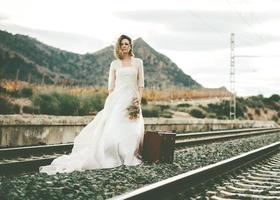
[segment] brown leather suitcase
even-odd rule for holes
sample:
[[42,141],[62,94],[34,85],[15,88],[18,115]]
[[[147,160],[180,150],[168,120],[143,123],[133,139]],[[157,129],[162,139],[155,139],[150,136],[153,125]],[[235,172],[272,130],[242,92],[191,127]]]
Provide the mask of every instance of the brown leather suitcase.
[[175,140],[176,133],[162,132],[155,131],[155,132],[150,131],[145,133],[144,137],[143,150],[143,156],[144,160],[148,162],[161,163],[173,163],[174,158]]

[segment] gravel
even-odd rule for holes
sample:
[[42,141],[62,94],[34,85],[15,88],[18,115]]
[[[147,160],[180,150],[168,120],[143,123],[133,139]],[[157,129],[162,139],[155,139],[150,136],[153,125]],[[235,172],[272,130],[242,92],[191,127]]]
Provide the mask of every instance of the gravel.
[[201,167],[211,164],[272,143],[280,140],[280,132],[271,134],[256,136],[249,138],[236,139],[227,141],[197,146],[180,150],[175,152],[175,159],[173,164],[153,164],[149,165],[145,163],[135,167],[129,167],[123,166],[111,169],[88,170],[83,172],[74,172],[70,174],[59,174],[51,176],[44,174],[36,173],[7,177],[4,176],[0,177],[0,199],[6,200],[15,199],[77,199],[95,199],[100,200],[124,193],[161,180]]

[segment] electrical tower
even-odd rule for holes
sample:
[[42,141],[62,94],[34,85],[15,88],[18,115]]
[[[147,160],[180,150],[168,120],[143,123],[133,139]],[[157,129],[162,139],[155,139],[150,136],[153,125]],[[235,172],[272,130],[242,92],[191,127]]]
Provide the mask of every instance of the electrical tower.
[[230,99],[230,109],[229,118],[235,120],[236,118],[236,100],[235,83],[235,63],[234,46],[234,33],[231,33],[231,40],[230,44],[231,48],[230,57],[230,91],[232,95]]

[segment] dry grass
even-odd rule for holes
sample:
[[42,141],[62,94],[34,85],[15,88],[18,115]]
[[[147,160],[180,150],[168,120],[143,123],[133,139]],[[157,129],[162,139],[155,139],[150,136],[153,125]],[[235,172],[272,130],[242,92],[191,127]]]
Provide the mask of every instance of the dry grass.
[[[198,89],[178,88],[159,90],[146,88],[144,91],[143,97],[149,101],[163,101],[178,100],[201,99],[221,97],[228,97],[231,95],[228,91],[216,89]],[[106,88],[95,87],[91,86],[75,86],[53,85],[43,85],[19,81],[1,80],[0,85],[4,88],[9,91],[14,91],[19,90],[25,87],[31,87],[34,93],[47,93],[55,91],[58,92],[64,92],[76,96],[83,96],[92,95],[96,93],[108,93]]]

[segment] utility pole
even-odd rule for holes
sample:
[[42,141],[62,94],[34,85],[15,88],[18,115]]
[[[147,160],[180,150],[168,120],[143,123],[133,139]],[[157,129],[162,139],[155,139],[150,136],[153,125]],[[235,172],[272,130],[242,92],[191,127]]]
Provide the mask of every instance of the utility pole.
[[230,45],[231,49],[230,56],[230,91],[232,95],[230,99],[230,109],[229,118],[235,120],[236,118],[236,100],[235,83],[235,63],[234,46],[234,33],[231,33],[231,40]]
[[32,74],[29,72],[28,77],[28,83],[31,83]]
[[45,74],[42,75],[41,85],[44,85],[45,81]]
[[15,78],[16,82],[18,81],[19,77],[20,69],[17,69],[16,76]]

